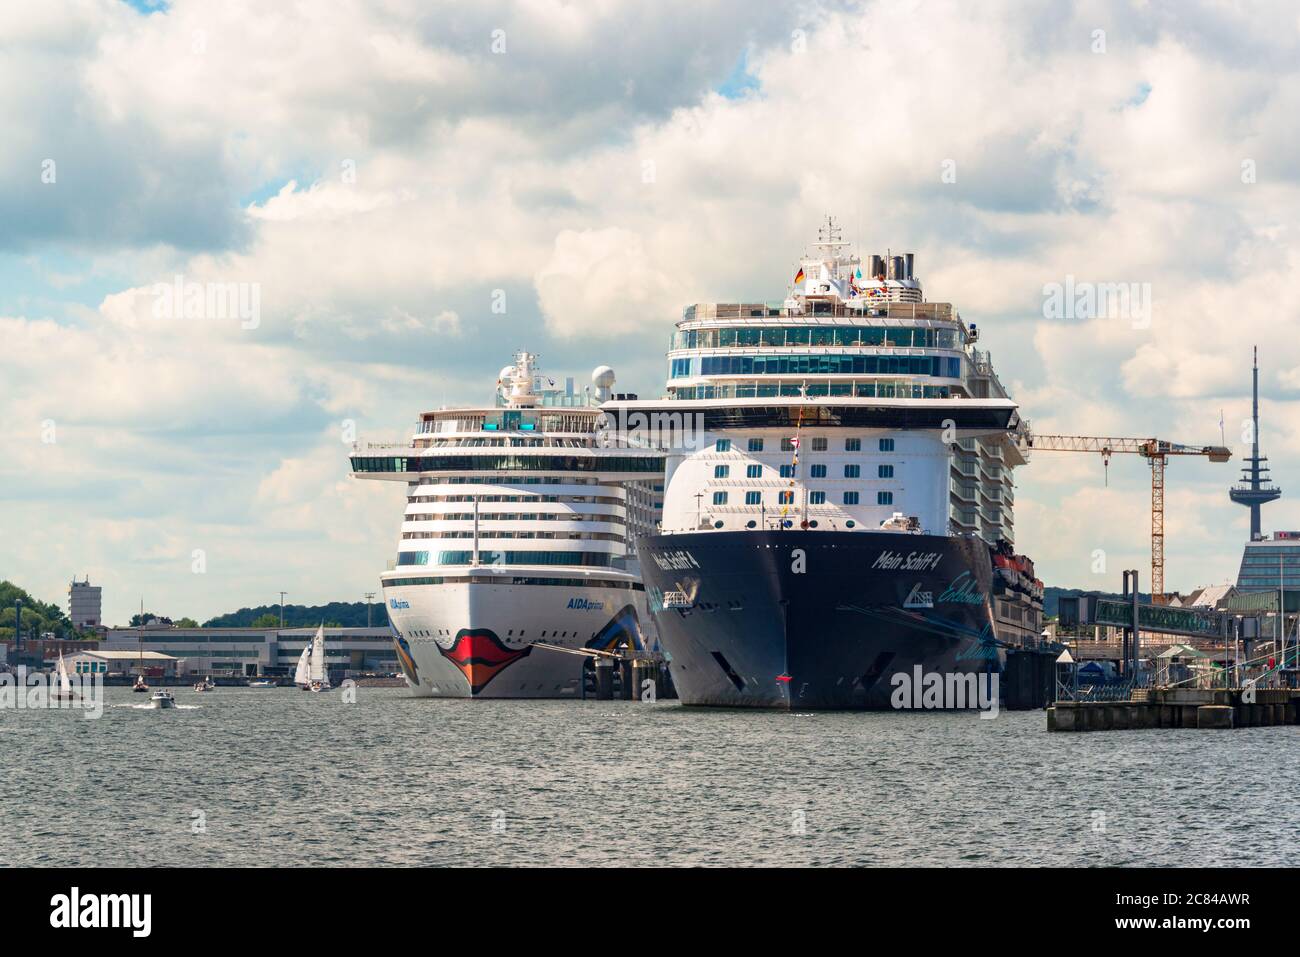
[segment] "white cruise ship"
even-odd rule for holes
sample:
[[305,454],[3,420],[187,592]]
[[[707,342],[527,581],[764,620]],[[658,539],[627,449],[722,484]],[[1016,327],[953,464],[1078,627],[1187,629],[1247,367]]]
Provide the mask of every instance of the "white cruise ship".
[[654,528],[662,485],[663,455],[649,450],[606,448],[598,403],[611,398],[614,371],[602,366],[593,373],[594,393],[546,385],[535,369],[535,356],[521,351],[501,373],[493,406],[423,412],[409,446],[356,445],[351,460],[355,477],[407,483],[406,507],[394,561],[380,579],[405,679],[417,696],[543,698],[579,697],[590,655],[580,650],[645,649],[649,619],[635,554],[635,537]]
[[701,303],[686,308],[668,355],[667,394],[661,400],[613,401],[604,408],[622,421],[660,419],[679,424],[691,442],[670,440],[661,531],[641,541],[643,574],[676,687],[684,703],[770,707],[887,707],[892,675],[913,670],[967,674],[999,668],[1008,645],[1037,634],[1042,592],[1028,561],[1013,553],[1013,467],[1026,461],[1019,442],[1025,427],[986,355],[973,348],[978,334],[949,303],[926,301],[911,256],[872,255],[864,267],[829,219],[812,254],[801,259],[784,302]]

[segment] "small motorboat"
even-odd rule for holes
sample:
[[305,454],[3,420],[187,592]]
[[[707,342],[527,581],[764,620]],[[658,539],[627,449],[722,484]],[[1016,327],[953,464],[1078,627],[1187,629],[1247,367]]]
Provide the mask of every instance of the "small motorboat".
[[176,702],[174,697],[170,692],[163,690],[159,690],[152,694],[149,703],[151,708],[158,709],[169,709],[176,708]]
[[204,677],[193,686],[193,690],[196,692],[204,692],[213,690],[216,686],[209,678]]
[[247,682],[247,687],[252,688],[271,688],[276,687],[276,682],[272,679],[254,679]]
[[145,682],[143,675],[137,675],[132,691],[138,693],[144,693],[150,691],[149,685]]

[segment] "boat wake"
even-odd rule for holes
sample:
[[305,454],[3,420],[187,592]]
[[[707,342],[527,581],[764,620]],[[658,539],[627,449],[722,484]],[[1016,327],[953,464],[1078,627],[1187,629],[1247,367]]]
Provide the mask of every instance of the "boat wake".
[[157,708],[148,703],[142,703],[140,704],[118,704],[112,705],[109,707],[139,710],[198,710],[203,706],[190,704],[177,704],[169,708]]

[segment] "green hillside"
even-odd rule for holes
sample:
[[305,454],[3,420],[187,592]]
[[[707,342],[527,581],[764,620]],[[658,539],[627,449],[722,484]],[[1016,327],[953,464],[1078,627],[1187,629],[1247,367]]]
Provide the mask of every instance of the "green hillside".
[[[324,622],[327,626],[348,627],[364,627],[367,623],[367,605],[363,602],[333,602],[319,606],[305,606],[289,604],[284,605],[284,622],[286,628],[314,627]],[[273,604],[247,608],[215,617],[205,622],[204,627],[253,627],[255,622],[260,627],[278,627],[280,612],[279,606]],[[371,623],[375,627],[387,626],[388,621],[383,603],[377,602],[370,606]]]
[[[25,640],[38,638],[43,633],[50,632],[62,640],[83,637],[72,625],[63,609],[57,604],[44,602],[34,598],[23,589],[6,580],[0,582],[0,640],[14,639],[15,615],[15,600],[22,600],[21,624]],[[99,637],[93,633],[84,637]]]

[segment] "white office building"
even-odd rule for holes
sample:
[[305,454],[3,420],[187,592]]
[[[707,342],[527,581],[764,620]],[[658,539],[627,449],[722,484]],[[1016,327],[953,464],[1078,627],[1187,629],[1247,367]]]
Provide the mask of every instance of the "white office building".
[[69,587],[69,618],[75,628],[99,628],[102,623],[102,587],[90,585],[88,577],[85,581],[72,580]]

